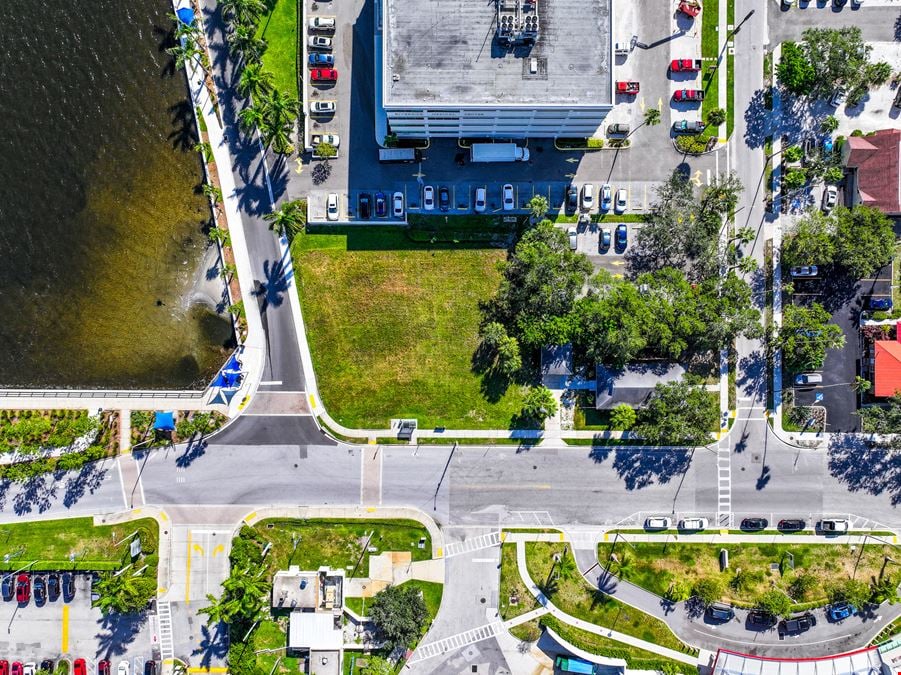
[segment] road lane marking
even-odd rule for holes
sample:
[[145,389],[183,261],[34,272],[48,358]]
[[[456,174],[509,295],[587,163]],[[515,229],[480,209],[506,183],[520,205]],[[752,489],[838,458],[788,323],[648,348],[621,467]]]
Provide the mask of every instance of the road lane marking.
[[187,535],[187,546],[186,569],[186,576],[185,599],[186,604],[190,605],[190,582],[192,541],[192,533],[189,528]]
[[548,490],[552,489],[552,485],[548,484],[503,484],[493,483],[491,484],[461,484],[460,487],[465,489],[496,490],[502,490],[506,489],[513,490],[531,490],[533,489]]
[[258,384],[261,386],[273,386],[282,385],[283,382],[280,380],[272,380],[268,381],[262,381]]
[[496,558],[473,558],[470,562],[477,563],[495,563],[495,565],[498,561],[498,559]]
[[61,651],[64,655],[68,650],[69,624],[69,605],[64,604],[62,608],[62,628],[61,647]]
[[213,557],[217,556],[220,553],[224,552],[224,546],[223,544],[219,544],[214,548],[213,553]]

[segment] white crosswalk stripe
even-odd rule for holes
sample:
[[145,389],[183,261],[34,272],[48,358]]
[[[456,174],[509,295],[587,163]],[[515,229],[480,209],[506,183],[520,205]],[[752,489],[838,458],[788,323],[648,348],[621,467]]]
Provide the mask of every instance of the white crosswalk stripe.
[[174,658],[174,645],[172,623],[171,607],[170,602],[158,601],[157,606],[157,613],[159,625],[160,650],[162,661]]
[[453,542],[447,545],[444,550],[444,557],[448,558],[500,545],[501,541],[500,531],[497,531],[475,537],[466,539],[460,542]]
[[719,446],[717,452],[717,479],[718,494],[717,513],[717,526],[727,528],[731,526],[732,517],[731,508],[731,452],[730,448],[727,444],[725,447]]
[[493,638],[504,630],[502,622],[494,622],[471,630],[433,642],[419,646],[408,663],[415,663],[439,656],[453,650],[459,649],[477,642]]

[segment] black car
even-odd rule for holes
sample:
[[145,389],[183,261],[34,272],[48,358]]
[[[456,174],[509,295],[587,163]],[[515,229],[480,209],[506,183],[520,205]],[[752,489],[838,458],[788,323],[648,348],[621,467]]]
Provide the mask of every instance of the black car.
[[627,228],[626,224],[622,223],[617,226],[615,233],[615,240],[617,249],[622,250],[626,248],[627,244]]
[[777,617],[769,612],[763,610],[758,609],[750,611],[747,618],[747,622],[749,626],[757,628],[769,628],[777,623]]
[[14,595],[14,579],[12,574],[6,574],[2,579],[2,596],[4,601],[9,601],[13,599]]
[[746,518],[741,521],[740,529],[748,531],[754,531],[766,529],[768,522],[765,518]]
[[157,669],[156,662],[152,660],[148,660],[145,664],[144,671],[144,675],[157,675]]
[[803,615],[779,622],[779,633],[782,635],[795,635],[808,631],[816,622],[815,617],[808,613]]
[[54,663],[51,659],[46,659],[41,662],[40,670],[50,673],[54,672]]
[[48,574],[47,581],[48,596],[50,601],[54,601],[59,597],[61,588],[59,574],[55,572]]
[[800,531],[806,529],[806,522],[801,519],[783,519],[778,522],[777,528],[781,531],[787,532]]
[[62,574],[62,588],[63,598],[65,602],[71,601],[75,595],[74,575],[67,572]]
[[709,619],[715,622],[725,623],[726,622],[731,621],[734,616],[734,610],[728,605],[717,603],[712,603],[706,607],[706,613]]
[[579,195],[579,191],[576,186],[571,184],[567,189],[566,206],[567,210],[571,211],[575,211],[578,207]]
[[449,191],[446,186],[440,186],[438,192],[438,201],[439,209],[444,212],[448,211],[450,206],[450,200]]
[[367,193],[360,193],[358,200],[358,212],[360,220],[369,220],[371,217],[371,196]]
[[47,597],[47,593],[46,582],[43,576],[39,575],[35,575],[33,579],[33,591],[35,602],[38,606],[45,604]]
[[377,217],[387,217],[387,200],[385,194],[381,192],[377,192],[375,196],[375,211]]

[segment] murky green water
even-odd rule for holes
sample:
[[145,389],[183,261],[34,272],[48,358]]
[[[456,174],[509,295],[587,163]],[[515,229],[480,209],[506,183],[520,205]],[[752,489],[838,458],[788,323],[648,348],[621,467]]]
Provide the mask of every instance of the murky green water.
[[196,137],[184,79],[164,50],[172,39],[169,0],[43,0],[33,3],[0,2],[0,25],[4,26],[0,50],[0,386],[43,387],[178,388],[201,385],[222,362],[222,344],[230,338],[229,324],[188,301],[207,241],[202,231],[210,212],[199,188],[203,171],[193,147]]

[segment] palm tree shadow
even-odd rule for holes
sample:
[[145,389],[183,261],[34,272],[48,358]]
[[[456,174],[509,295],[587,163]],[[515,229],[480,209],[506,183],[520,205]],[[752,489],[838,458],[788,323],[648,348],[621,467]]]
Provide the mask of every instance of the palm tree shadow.
[[210,669],[214,658],[221,661],[225,657],[228,652],[228,632],[225,624],[220,622],[215,626],[215,631],[211,631],[208,625],[201,626],[202,638],[199,645],[192,653],[194,655],[201,654],[200,668]]
[[169,107],[169,112],[172,117],[173,130],[168,137],[172,142],[173,148],[183,151],[192,150],[198,139],[194,123],[194,111],[189,100],[185,99],[178,102]]
[[168,58],[166,59],[161,72],[161,78],[166,79],[173,77],[176,72],[175,59],[168,55],[167,50],[176,46],[175,34],[174,27],[170,27],[154,26],[152,30],[153,34],[159,38],[158,49],[158,53],[163,54],[167,54]]
[[146,619],[146,614],[110,614],[102,617],[99,621],[102,631],[97,633],[96,637],[98,646],[96,654],[97,658],[107,658],[125,654],[129,647],[140,634]]
[[287,291],[289,279],[286,272],[287,266],[283,260],[265,260],[264,265],[264,271],[265,281],[261,283],[252,291],[252,295],[259,299],[261,313],[265,314],[269,306],[280,307],[284,300],[284,295]]

